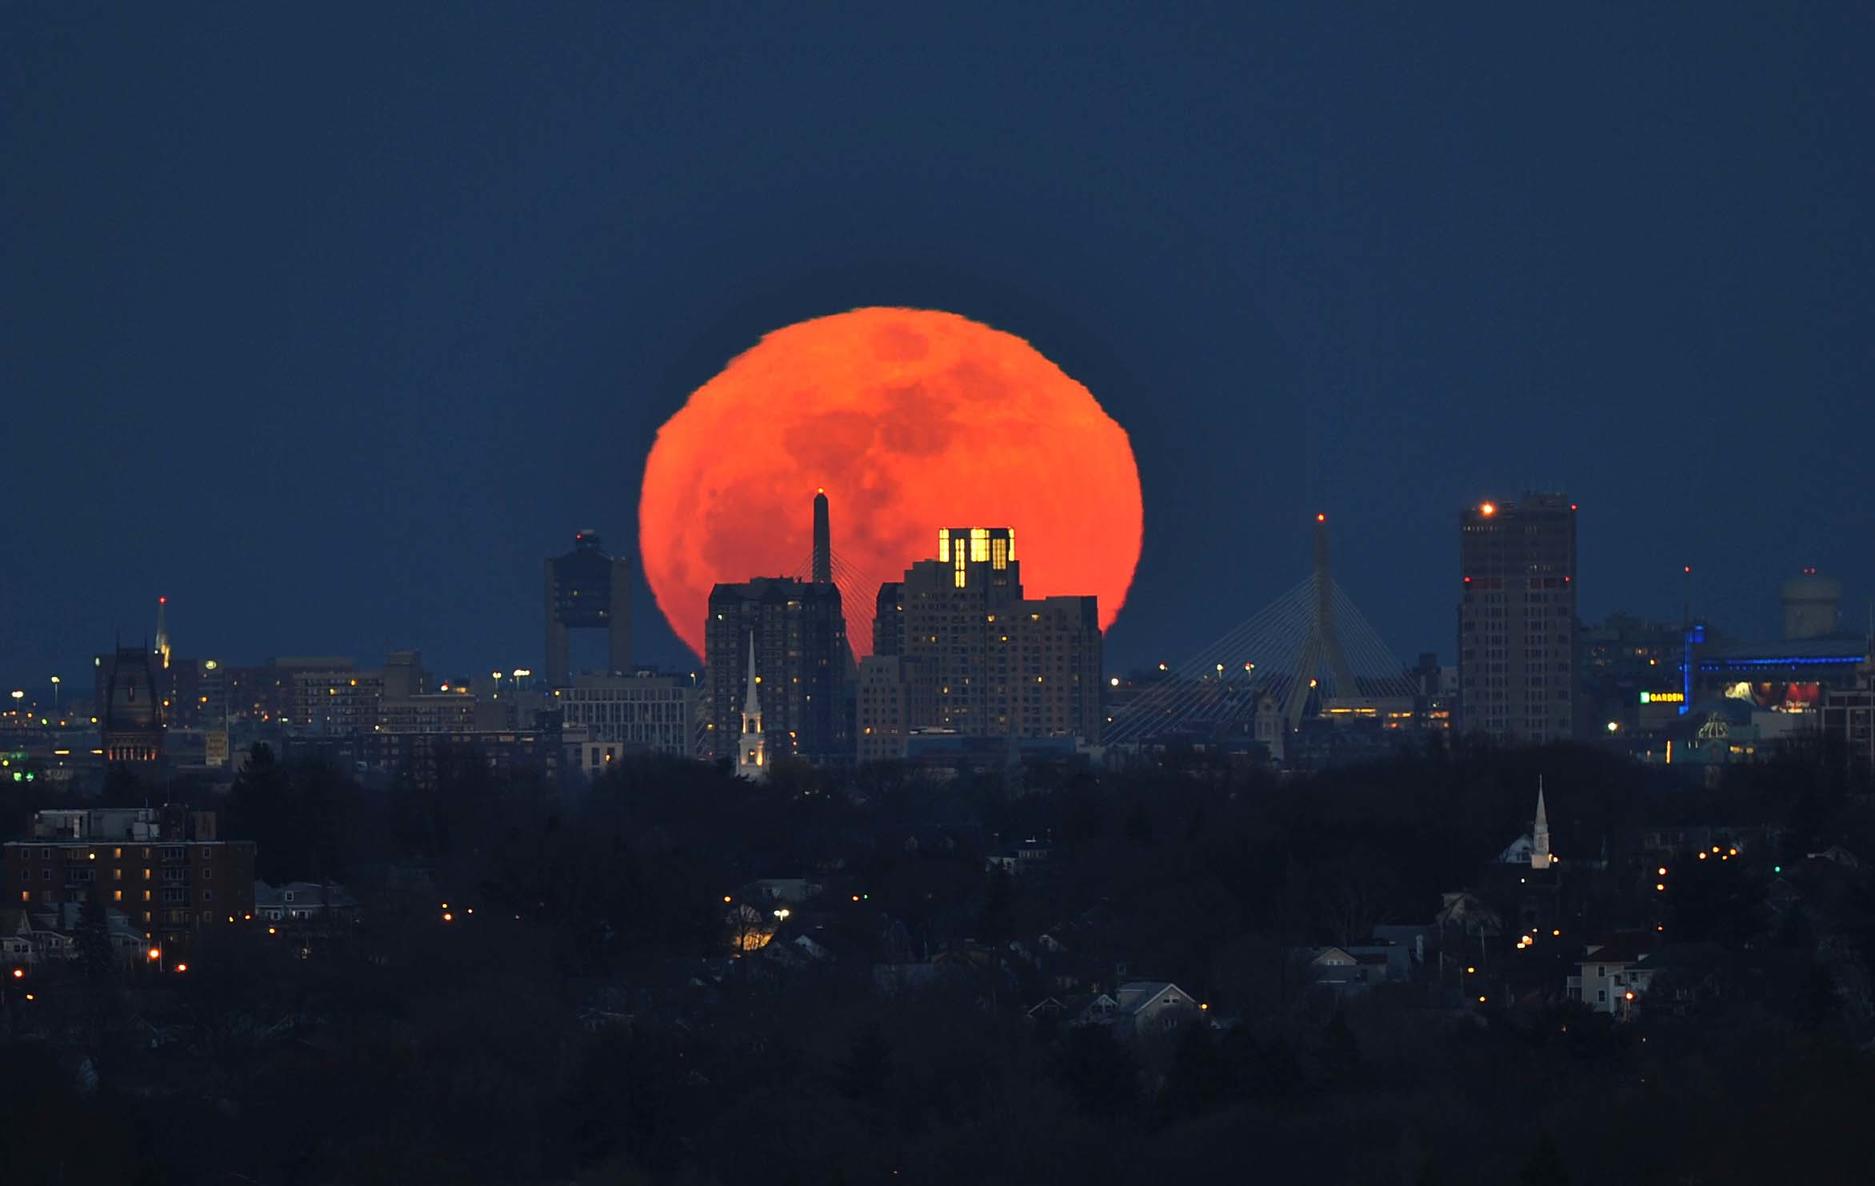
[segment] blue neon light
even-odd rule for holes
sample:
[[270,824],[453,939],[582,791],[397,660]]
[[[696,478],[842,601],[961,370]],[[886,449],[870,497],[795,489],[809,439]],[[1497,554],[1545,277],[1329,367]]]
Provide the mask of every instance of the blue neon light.
[[1705,673],[1743,667],[1775,667],[1825,665],[1854,665],[1862,663],[1865,657],[1860,655],[1834,657],[1796,657],[1705,660],[1700,663],[1699,669]]

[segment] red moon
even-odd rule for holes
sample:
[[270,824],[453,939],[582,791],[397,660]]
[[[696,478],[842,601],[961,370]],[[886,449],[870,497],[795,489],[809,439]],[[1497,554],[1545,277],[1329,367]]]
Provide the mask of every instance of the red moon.
[[698,390],[660,429],[646,464],[638,517],[644,573],[671,628],[701,657],[709,592],[715,583],[808,573],[814,494],[825,488],[849,638],[857,656],[870,653],[873,598],[881,582],[898,579],[915,560],[935,558],[940,527],[1012,527],[1026,597],[1096,594],[1103,629],[1113,622],[1129,590],[1142,544],[1143,510],[1138,472],[1127,435],[1085,388],[1021,338],[944,311],[874,307],[808,320],[772,331]]

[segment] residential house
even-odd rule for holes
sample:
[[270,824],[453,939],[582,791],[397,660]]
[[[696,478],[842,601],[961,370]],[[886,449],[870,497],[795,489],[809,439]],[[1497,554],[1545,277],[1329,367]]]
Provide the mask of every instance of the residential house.
[[745,893],[765,901],[792,907],[801,905],[822,892],[823,886],[804,877],[772,877],[758,879],[750,884]]
[[277,887],[258,881],[254,883],[254,916],[269,922],[294,921],[348,921],[356,917],[359,905],[341,886],[334,883],[288,882]]
[[1567,994],[1593,1011],[1606,1013],[1623,1020],[1629,1019],[1634,1009],[1645,996],[1658,966],[1650,962],[1652,953],[1648,941],[1638,936],[1623,936],[1607,942],[1588,945],[1577,967],[1577,974],[1566,980]]
[[1200,1016],[1205,1007],[1171,982],[1133,981],[1121,984],[1115,995],[1114,1023],[1129,1037],[1144,1037],[1151,1034],[1168,1032]]
[[1114,997],[1103,992],[1048,997],[1028,1010],[1026,1015],[1033,1021],[1052,1020],[1067,1026],[1105,1025],[1112,1024],[1119,1011],[1119,1005]]
[[[80,930],[83,905],[79,903],[60,903],[42,910],[10,909],[0,919],[0,964],[25,966],[76,959],[79,954],[78,935]],[[132,965],[142,957],[146,946],[145,936],[132,927],[128,919],[121,911],[106,909],[105,916],[112,953],[121,962]]]

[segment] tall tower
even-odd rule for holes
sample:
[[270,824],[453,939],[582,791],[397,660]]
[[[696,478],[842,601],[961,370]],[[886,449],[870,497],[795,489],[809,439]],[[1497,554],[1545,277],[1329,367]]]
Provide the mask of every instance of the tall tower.
[[100,657],[99,731],[103,755],[108,763],[150,763],[161,760],[165,725],[161,701],[160,671],[148,646],[118,647],[107,666]]
[[832,580],[827,498],[823,489],[814,499],[812,581],[789,577],[755,577],[740,583],[719,583],[711,589],[705,626],[706,708],[701,751],[712,760],[737,753],[737,676],[744,648],[753,639],[765,690],[766,756],[797,756],[813,762],[850,762],[853,666],[840,587]]
[[631,668],[631,586],[628,560],[607,555],[596,532],[582,530],[575,535],[575,550],[545,562],[546,675],[549,688],[567,687],[570,676],[569,629],[604,629],[608,636],[608,674],[626,674]]
[[817,491],[813,505],[812,581],[816,584],[832,584],[829,504],[825,491],[822,487]]
[[1799,575],[1785,582],[1781,589],[1784,628],[1782,637],[1787,641],[1830,637],[1839,627],[1839,607],[1842,594],[1841,582],[1833,578],[1819,575],[1815,567],[1805,567]]
[[741,712],[741,724],[736,776],[755,781],[764,781],[767,775],[766,756],[766,737],[763,725],[757,674],[755,637],[752,631],[749,637],[748,668],[744,701]]
[[1537,744],[1570,739],[1575,734],[1576,620],[1577,594],[1573,579],[1576,562],[1575,506],[1561,493],[1525,494],[1519,503],[1485,501],[1460,515],[1461,592],[1458,645],[1461,724],[1465,730],[1499,740]]
[[1360,692],[1335,627],[1333,582],[1331,578],[1325,513],[1318,513],[1315,520],[1313,577],[1315,604],[1307,638],[1299,654],[1297,670],[1291,679],[1284,706],[1284,716],[1289,728],[1295,728],[1299,723],[1311,691],[1317,688],[1317,672],[1325,669],[1333,684],[1336,697],[1351,699],[1359,697]]
[[155,641],[155,652],[158,656],[161,668],[166,671],[171,667],[172,649],[166,623],[166,611],[167,599],[166,595],[159,595],[158,602]]

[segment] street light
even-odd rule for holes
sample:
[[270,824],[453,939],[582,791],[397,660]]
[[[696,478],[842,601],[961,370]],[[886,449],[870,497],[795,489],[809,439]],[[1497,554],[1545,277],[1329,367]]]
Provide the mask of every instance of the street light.
[[61,677],[55,674],[50,677],[50,682],[52,686],[54,698],[54,713],[57,714],[59,707],[61,685],[62,681]]

